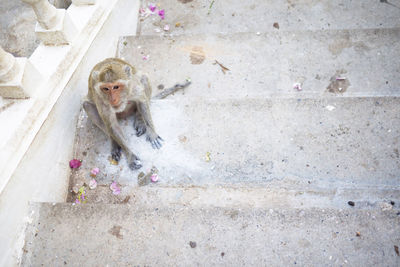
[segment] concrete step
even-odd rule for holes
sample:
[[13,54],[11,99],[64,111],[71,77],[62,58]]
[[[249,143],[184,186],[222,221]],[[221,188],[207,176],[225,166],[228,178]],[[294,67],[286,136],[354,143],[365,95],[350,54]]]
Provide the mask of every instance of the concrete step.
[[[400,57],[400,28],[389,29],[324,30],[314,31],[285,31],[262,33],[239,33],[223,35],[219,34],[207,34],[176,36],[171,37],[143,36],[139,37],[131,36],[120,38],[118,56],[127,60],[140,69],[148,73],[155,90],[160,83],[167,87],[183,81],[189,76],[194,83],[185,91],[186,96],[200,96],[209,98],[274,97],[284,97],[359,96],[400,96],[400,62],[396,59]],[[292,87],[296,83],[300,83],[302,87],[301,93]],[[229,70],[224,73],[217,61]],[[346,78],[338,81],[337,78]]]
[[[355,1],[339,0],[290,0],[284,1],[276,0],[272,1],[258,0],[243,1],[239,0],[214,1],[208,0],[198,1],[184,0],[156,0],[160,9],[165,9],[165,19],[161,20],[157,14],[142,19],[139,25],[139,35],[158,35],[164,25],[170,25],[170,31],[164,34],[176,35],[186,33],[216,33],[255,32],[278,31],[274,24],[279,23],[279,30],[310,30],[343,29],[391,28],[400,26],[400,2],[396,0],[388,0],[388,2],[372,0]],[[145,8],[148,4],[156,1],[142,1]],[[179,22],[179,27],[174,26]]]
[[139,171],[133,171],[128,168],[124,155],[118,166],[110,164],[110,140],[89,121],[83,111],[80,120],[75,153],[76,157],[83,160],[82,167],[72,173],[72,187],[76,180],[89,179],[90,169],[98,166],[101,171],[97,178],[99,184],[109,184],[113,179],[124,185],[136,186],[138,174],[142,172],[147,173],[153,165],[159,169],[160,185],[199,185],[234,184],[275,185],[279,187],[291,188],[301,185],[323,188],[362,188],[371,187],[379,189],[389,188],[397,190],[400,183],[400,157],[399,153],[400,119],[400,98],[394,97],[308,99],[244,99],[238,100],[182,99],[176,100],[174,95],[166,100],[153,101],[151,110],[157,131],[165,140],[164,145],[160,150],[153,150],[144,136],[137,138],[131,120],[120,121],[132,149],[141,159],[144,165]]
[[327,265],[332,266],[399,266],[400,258],[394,248],[400,246],[400,218],[397,210],[366,210],[349,207],[341,210],[316,208],[302,209],[285,208],[239,207],[230,206],[201,208],[151,202],[147,205],[127,204],[123,205],[91,204],[78,205],[68,204],[49,204],[43,203],[33,205],[31,223],[27,228],[22,266],[100,266],[264,266],[286,266],[290,265],[311,266]]

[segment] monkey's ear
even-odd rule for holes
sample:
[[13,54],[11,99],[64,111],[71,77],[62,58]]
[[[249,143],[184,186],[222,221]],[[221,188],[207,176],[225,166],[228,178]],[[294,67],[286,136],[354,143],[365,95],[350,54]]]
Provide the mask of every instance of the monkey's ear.
[[98,71],[93,71],[92,73],[92,77],[94,81],[99,81],[99,76],[100,72]]
[[131,78],[133,76],[132,69],[129,65],[125,65],[124,68],[125,73],[127,74],[128,78]]

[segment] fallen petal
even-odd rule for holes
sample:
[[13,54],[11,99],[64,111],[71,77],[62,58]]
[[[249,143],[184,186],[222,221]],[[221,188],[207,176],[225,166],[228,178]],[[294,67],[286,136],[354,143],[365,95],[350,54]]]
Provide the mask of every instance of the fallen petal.
[[155,173],[151,175],[150,180],[154,183],[158,181],[159,179],[158,175],[159,174]]
[[97,168],[93,168],[90,173],[91,173],[91,176],[96,176],[99,172],[99,168],[95,167]]
[[79,168],[81,166],[82,162],[83,161],[76,159],[74,159],[70,161],[69,164],[70,168],[74,169],[75,168]]
[[169,31],[170,27],[168,24],[166,25],[165,25],[163,29],[165,30],[163,31]]
[[295,83],[294,85],[293,83],[293,88],[299,91],[303,90],[302,89],[301,84],[299,83]]
[[156,6],[153,4],[149,4],[148,8],[152,11],[150,12],[154,12],[156,10]]
[[116,182],[112,182],[111,186],[110,184],[110,189],[111,189],[114,195],[116,195],[120,194],[121,190],[119,186],[118,186]]
[[165,10],[163,9],[161,10],[159,10],[158,14],[161,18],[162,19],[166,18],[165,17]]
[[91,179],[91,181],[89,183],[89,188],[91,189],[95,189],[97,186],[97,181],[95,179]]
[[332,111],[336,108],[335,107],[330,105],[329,105],[325,107],[327,110]]

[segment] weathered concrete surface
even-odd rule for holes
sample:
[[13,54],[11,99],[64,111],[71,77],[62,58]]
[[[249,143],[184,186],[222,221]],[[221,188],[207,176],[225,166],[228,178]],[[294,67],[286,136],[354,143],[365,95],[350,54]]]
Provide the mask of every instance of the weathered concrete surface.
[[[165,19],[161,20],[157,14],[142,20],[138,34],[143,35],[157,35],[166,24],[170,25],[170,33],[174,35],[200,33],[225,33],[278,31],[274,24],[279,23],[279,30],[316,30],[349,29],[391,28],[400,26],[400,2],[396,0],[388,0],[389,4],[376,0],[351,1],[345,0],[275,0],[271,1],[259,0],[252,0],[248,1],[236,0],[213,1],[209,0],[194,1],[186,0],[156,0],[143,1],[143,7],[147,7],[147,3],[157,3],[160,9],[165,9]],[[179,27],[175,27],[176,23],[180,23]]]
[[[239,33],[226,35],[214,34],[188,35],[169,37],[146,36],[121,38],[118,55],[149,74],[155,87],[159,84],[170,86],[190,76],[193,82],[185,97],[199,96],[210,97],[289,97],[350,96],[400,96],[400,62],[392,59],[400,58],[400,28],[393,29],[302,31],[283,31],[258,34],[254,33]],[[296,83],[301,83],[303,91],[299,92],[292,87]],[[229,69],[225,75],[216,61]],[[336,78],[346,78],[338,82]],[[149,56],[146,61],[143,56]]]
[[159,169],[160,184],[190,184],[199,185],[243,183],[293,185],[311,183],[322,188],[375,186],[383,188],[387,186],[397,188],[400,183],[400,168],[399,143],[400,123],[400,98],[338,98],[316,99],[263,99],[217,100],[207,99],[177,100],[172,97],[168,100],[156,101],[152,103],[153,119],[158,133],[165,139],[164,146],[159,150],[153,150],[144,137],[136,137],[131,120],[120,121],[132,149],[142,160],[144,167],[137,171],[129,170],[124,155],[118,166],[111,165],[108,159],[110,155],[110,140],[82,114],[79,126],[76,149],[77,157],[83,160],[83,165],[79,170],[73,172],[73,181],[89,178],[91,168],[98,167],[101,171],[96,180],[102,184],[109,184],[113,179],[123,184],[137,185],[137,175],[142,171],[147,173],[153,165]]
[[307,209],[271,209],[247,207],[243,208],[228,207],[222,208],[194,208],[177,205],[161,206],[153,202],[146,206],[138,205],[101,205],[39,204],[34,208],[33,221],[29,228],[22,266],[96,266],[100,264],[104,266],[251,266],[280,266],[284,265],[317,266],[325,265],[340,266],[399,266],[400,258],[396,253],[394,247],[400,245],[400,217],[395,210],[382,211],[377,209],[373,211],[350,208],[339,210],[313,208]]
[[24,57],[29,57],[39,44],[40,41],[36,38],[35,34],[36,16],[31,6],[21,1],[0,0],[0,45],[7,51],[11,53],[15,56]]
[[[73,156],[73,152],[76,124],[82,99],[87,92],[87,78],[92,67],[98,62],[106,57],[111,57],[115,55],[117,41],[120,35],[133,34],[136,30],[137,18],[132,14],[136,14],[139,5],[138,1],[120,0],[95,39],[86,55],[83,59],[45,122],[36,136],[33,142],[9,182],[0,195],[0,266],[17,266],[24,238],[24,229],[28,212],[28,202],[35,201],[63,202],[66,198],[70,173],[68,162]],[[27,113],[30,107],[23,103],[32,100],[16,101],[5,101],[5,106],[10,106],[5,110],[0,107],[0,117],[7,116],[19,123],[19,116],[25,115],[20,111],[25,108]],[[118,19],[122,14],[127,18],[123,27]],[[8,132],[10,125],[8,124],[0,129]],[[5,173],[0,173],[1,178]]]

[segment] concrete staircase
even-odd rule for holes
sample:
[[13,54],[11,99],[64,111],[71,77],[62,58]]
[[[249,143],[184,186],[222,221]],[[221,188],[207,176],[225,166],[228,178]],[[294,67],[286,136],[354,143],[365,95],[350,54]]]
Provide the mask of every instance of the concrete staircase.
[[[32,203],[31,223],[27,230],[22,266],[100,266],[192,266],[280,266],[285,265],[328,266],[399,266],[400,226],[400,62],[400,2],[360,1],[237,1],[210,1],[157,1],[160,9],[165,9],[165,20],[160,20],[157,14],[141,18],[137,36],[121,37],[117,54],[149,74],[154,93],[163,86],[167,87],[190,77],[193,85],[164,100],[152,101],[152,112],[157,131],[166,140],[162,150],[154,151],[144,137],[136,138],[131,119],[121,122],[133,149],[145,163],[140,171],[130,171],[124,157],[117,167],[109,162],[110,145],[106,137],[96,129],[82,112],[78,123],[75,156],[83,160],[82,166],[71,173],[70,190],[75,192],[84,185],[88,204],[75,204],[76,194],[71,193],[67,203]],[[153,165],[159,170],[159,183],[142,186],[137,185],[139,172],[147,173]],[[95,167],[100,168],[95,189],[89,190],[90,170]],[[113,195],[108,186],[116,180],[121,187],[120,195]],[[302,91],[292,88],[295,83],[301,83]]]

